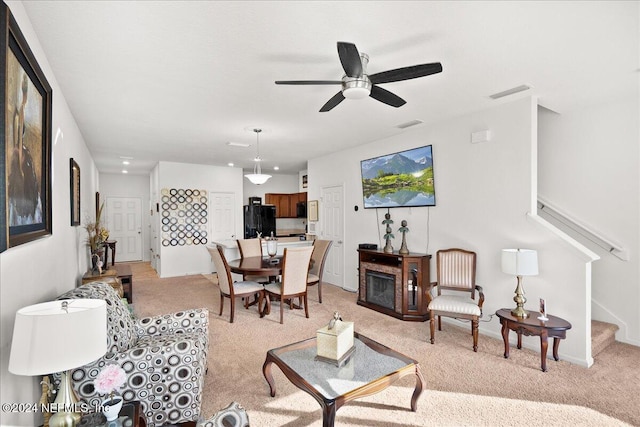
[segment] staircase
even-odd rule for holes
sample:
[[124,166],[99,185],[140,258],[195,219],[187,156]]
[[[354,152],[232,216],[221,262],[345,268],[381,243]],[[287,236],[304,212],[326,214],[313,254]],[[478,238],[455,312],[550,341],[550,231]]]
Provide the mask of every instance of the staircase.
[[615,341],[615,333],[619,328],[617,325],[594,320],[591,320],[592,356],[594,357]]

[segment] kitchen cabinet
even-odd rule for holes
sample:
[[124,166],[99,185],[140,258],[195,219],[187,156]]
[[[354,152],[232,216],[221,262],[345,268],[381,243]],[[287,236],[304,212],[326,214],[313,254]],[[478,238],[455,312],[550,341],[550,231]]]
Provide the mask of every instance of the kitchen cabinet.
[[307,197],[307,192],[302,192],[300,193],[265,193],[265,204],[271,204],[276,206],[276,218],[296,218],[296,207],[298,202],[306,201]]

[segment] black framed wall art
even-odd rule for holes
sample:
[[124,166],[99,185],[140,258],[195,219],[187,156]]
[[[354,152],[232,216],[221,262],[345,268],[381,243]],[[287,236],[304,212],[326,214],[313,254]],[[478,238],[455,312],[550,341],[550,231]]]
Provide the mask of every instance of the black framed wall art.
[[52,90],[16,22],[5,3],[0,6],[0,17],[3,26],[0,38],[2,49],[0,56],[0,71],[3,83],[0,90],[0,101],[3,105],[4,114],[0,115],[0,124],[2,139],[0,150],[6,173],[0,178],[0,193],[2,198],[0,205],[0,233],[0,250],[19,245],[52,234],[51,163],[51,128]]
[[81,183],[80,178],[80,167],[72,157],[70,160],[70,197],[71,219],[71,225],[74,226],[80,225],[80,212],[81,208],[80,201],[80,193],[81,195],[80,187]]

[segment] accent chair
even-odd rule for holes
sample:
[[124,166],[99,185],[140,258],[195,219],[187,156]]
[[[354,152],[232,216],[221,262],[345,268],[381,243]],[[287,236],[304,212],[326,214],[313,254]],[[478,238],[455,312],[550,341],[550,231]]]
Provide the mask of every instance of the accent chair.
[[[452,248],[437,251],[436,257],[437,265],[437,282],[431,283],[428,295],[432,297],[428,307],[430,318],[430,342],[434,345],[435,323],[435,317],[438,316],[438,330],[441,330],[441,316],[456,318],[467,319],[471,321],[471,331],[473,338],[473,350],[477,353],[478,335],[478,326],[479,320],[482,315],[482,307],[484,300],[483,288],[475,283],[476,275],[476,253],[462,249]],[[437,287],[437,295],[433,296],[433,287]],[[476,291],[478,295],[476,300]]]

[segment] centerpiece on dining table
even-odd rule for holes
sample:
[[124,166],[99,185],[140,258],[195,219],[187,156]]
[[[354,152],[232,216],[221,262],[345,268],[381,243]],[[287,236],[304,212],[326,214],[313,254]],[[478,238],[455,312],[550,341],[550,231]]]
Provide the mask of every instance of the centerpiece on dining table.
[[266,240],[266,243],[267,253],[270,258],[272,262],[277,254],[277,240],[272,231],[271,234]]

